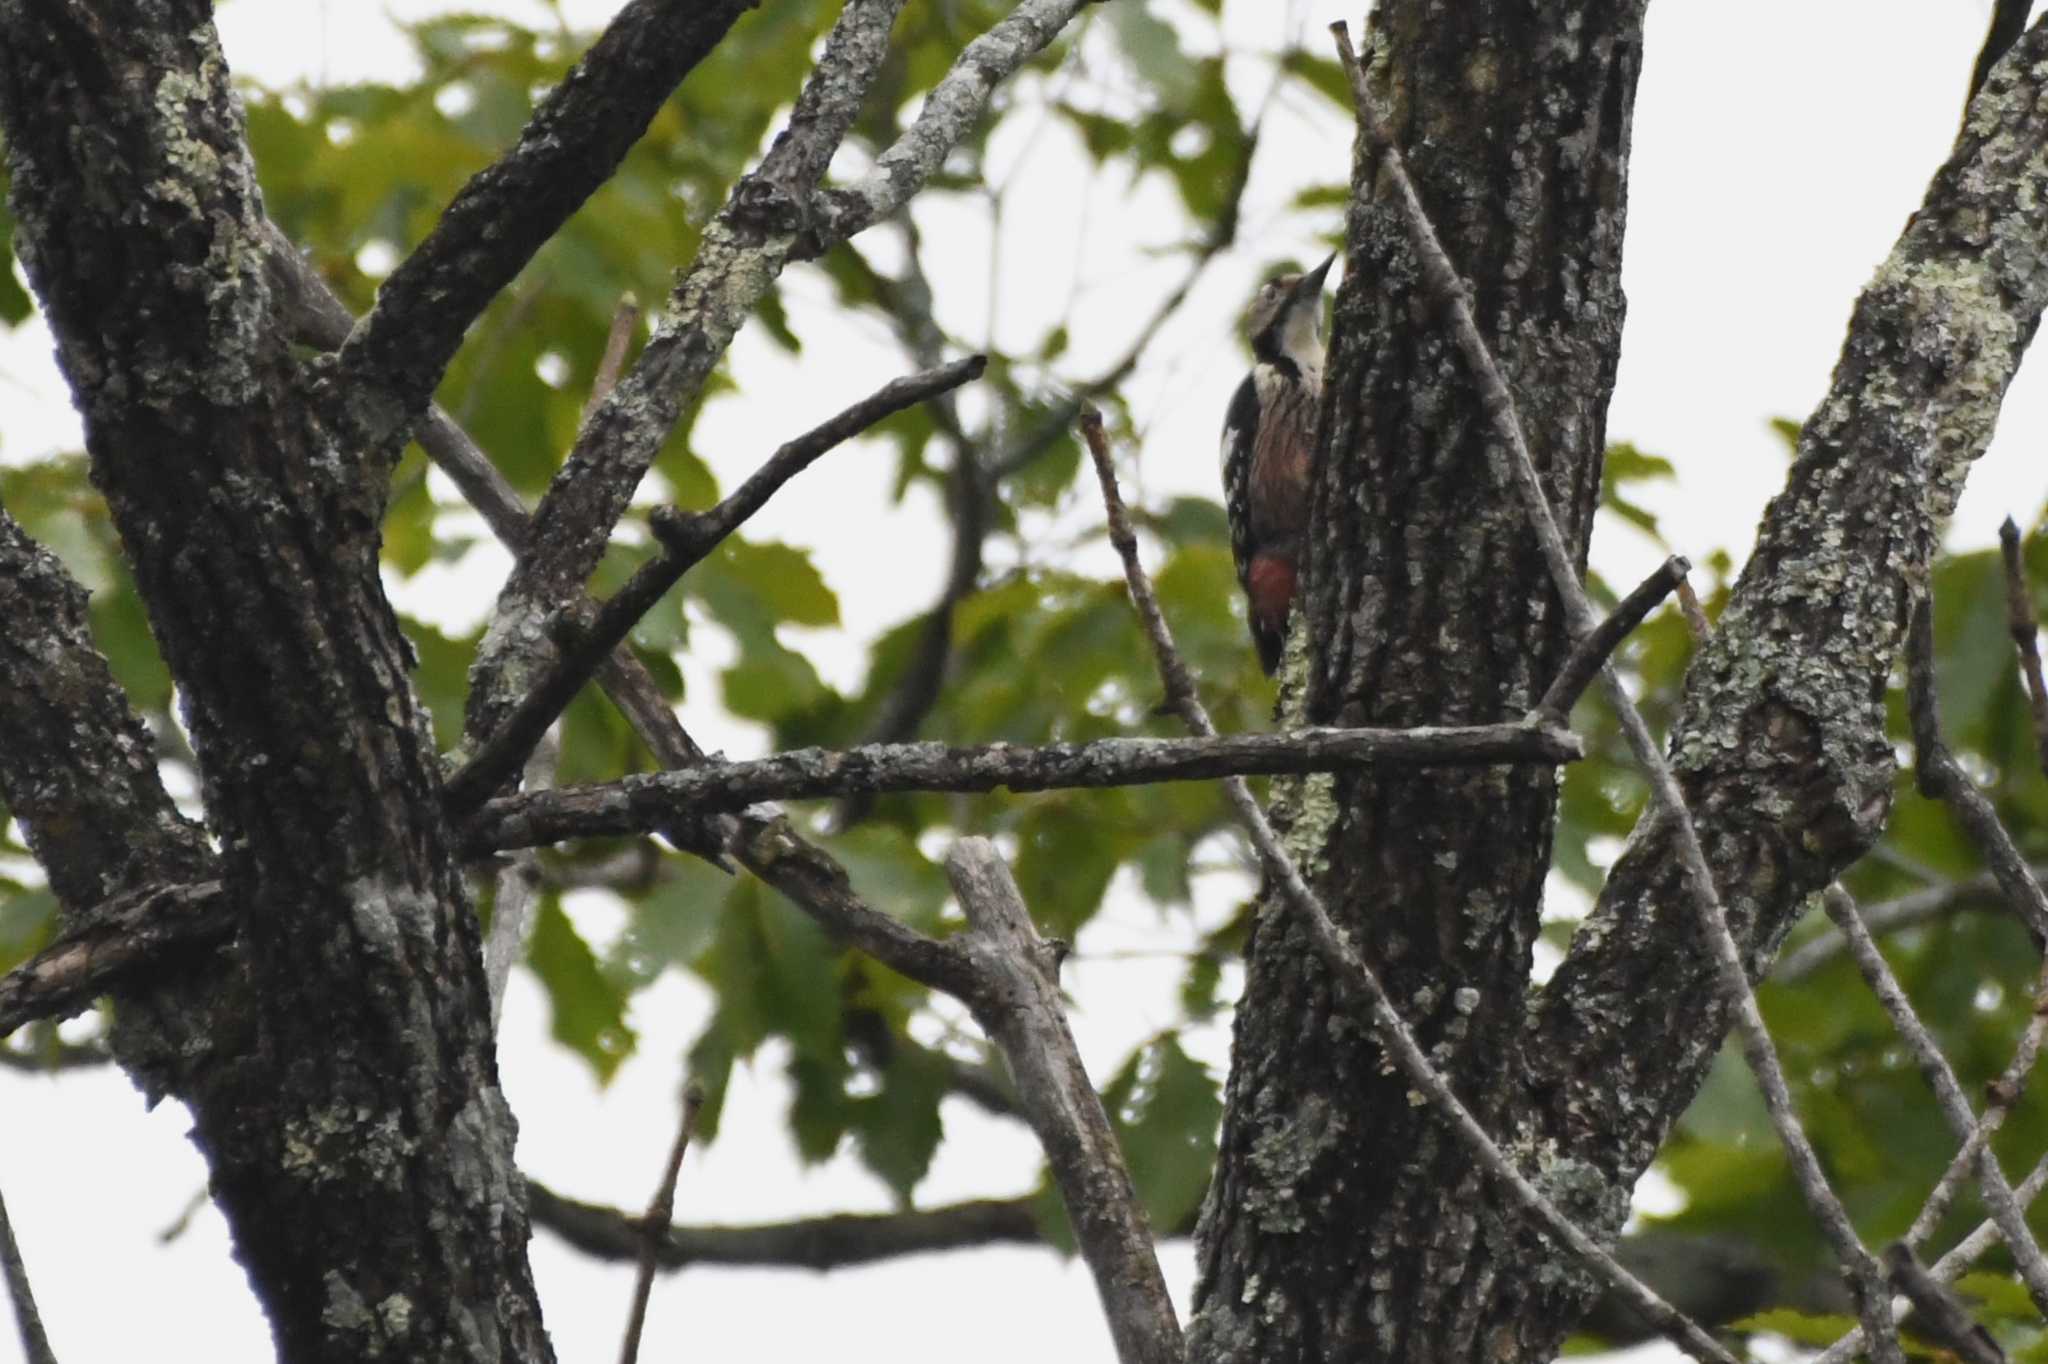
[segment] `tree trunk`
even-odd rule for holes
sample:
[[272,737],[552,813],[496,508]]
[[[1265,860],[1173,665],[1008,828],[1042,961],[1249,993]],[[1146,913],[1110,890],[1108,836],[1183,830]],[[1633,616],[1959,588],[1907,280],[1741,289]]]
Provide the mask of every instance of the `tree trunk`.
[[[1201,1274],[1190,1357],[1198,1361],[1545,1359],[1586,1299],[1583,1282],[1560,1268],[1475,1174],[1463,1150],[1409,1093],[1283,906],[1268,897],[1252,938],[1218,1170],[1199,1234]],[[1486,413],[1418,272],[1405,223],[1376,197],[1372,163],[1354,166],[1346,271],[1326,382],[1325,429],[1302,638],[1285,675],[1290,719],[1316,724],[1406,725],[1508,719],[1532,707],[1563,657],[1564,621],[1520,501],[1501,476]],[[1599,486],[1604,427],[1624,316],[1619,280],[1627,164],[1643,5],[1630,1],[1543,6],[1391,0],[1376,7],[1366,59],[1423,199],[1474,294],[1476,315],[1511,384],[1563,530],[1582,562]],[[1554,822],[1555,780],[1544,768],[1310,777],[1283,800],[1297,855],[1456,1089],[1512,1151],[1520,1118],[1509,1100]],[[1595,1231],[1618,1231],[1627,1190],[1596,1185],[1590,1201],[1564,1183],[1547,1191]]]
[[[22,257],[57,337],[59,358],[82,411],[94,480],[105,495],[183,700],[237,935],[239,996],[164,1081],[192,1109],[213,1187],[286,1360],[542,1360],[551,1358],[526,1262],[524,1187],[511,1161],[515,1126],[498,1088],[473,915],[442,815],[436,749],[408,676],[410,654],[378,580],[379,527],[386,469],[349,445],[350,422],[319,381],[323,362],[295,360],[263,280],[263,211],[207,0],[132,0],[87,7],[50,0],[0,3],[0,93]],[[42,820],[37,851],[69,836],[63,824]],[[75,912],[85,888],[60,886]]]

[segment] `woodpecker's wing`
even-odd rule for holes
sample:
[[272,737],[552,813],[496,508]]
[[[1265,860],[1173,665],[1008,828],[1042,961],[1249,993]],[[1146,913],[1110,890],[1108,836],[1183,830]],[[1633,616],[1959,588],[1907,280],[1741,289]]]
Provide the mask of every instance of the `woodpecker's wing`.
[[1224,503],[1228,518],[1233,556],[1241,585],[1246,584],[1252,548],[1250,483],[1260,420],[1260,403],[1254,376],[1246,374],[1227,410],[1220,448]]

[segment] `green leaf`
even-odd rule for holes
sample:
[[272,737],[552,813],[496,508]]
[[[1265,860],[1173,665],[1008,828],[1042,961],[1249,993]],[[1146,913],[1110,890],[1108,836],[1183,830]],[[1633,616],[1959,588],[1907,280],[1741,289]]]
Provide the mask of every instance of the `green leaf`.
[[601,1083],[609,1081],[619,1065],[632,1051],[637,1037],[626,1022],[626,995],[600,969],[596,958],[564,912],[557,896],[547,895],[542,902],[529,946],[528,963],[545,989],[552,1006],[552,1036],[590,1064]]
[[1223,1109],[1218,1084],[1205,1067],[1188,1056],[1172,1033],[1161,1033],[1139,1049],[1102,1094],[1140,1197],[1153,1227],[1164,1233],[1187,1225],[1207,1188],[1216,1156],[1216,1136]]
[[1768,1332],[1782,1336],[1797,1344],[1825,1347],[1858,1326],[1854,1317],[1843,1314],[1811,1314],[1788,1308],[1776,1308],[1753,1314],[1729,1323],[1729,1329],[1742,1332]]
[[728,897],[739,882],[697,857],[671,854],[662,858],[660,882],[634,904],[631,920],[607,968],[617,977],[643,987],[670,966],[696,970],[716,940]]
[[47,944],[57,925],[57,902],[53,893],[44,887],[31,890],[15,889],[0,896],[0,969],[11,969]]
[[880,1073],[881,1089],[874,1095],[854,1101],[852,1116],[862,1162],[886,1183],[906,1207],[915,1188],[925,1176],[944,1133],[939,1107],[947,1091],[947,1069],[943,1056],[918,1047],[898,1047]]

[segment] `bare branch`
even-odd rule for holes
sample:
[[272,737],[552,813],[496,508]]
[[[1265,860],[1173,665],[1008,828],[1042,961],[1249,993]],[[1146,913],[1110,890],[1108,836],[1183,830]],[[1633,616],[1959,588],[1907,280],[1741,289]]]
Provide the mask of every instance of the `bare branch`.
[[622,1364],[636,1364],[660,1248],[673,1217],[674,1197],[682,1162],[692,1139],[705,1098],[703,1086],[692,1079],[684,1088],[679,1126],[658,1190],[642,1221],[635,1291],[622,1350]]
[[2033,877],[1992,804],[1953,755],[1942,736],[1935,697],[1931,605],[1923,598],[1915,607],[1908,634],[1906,659],[1908,706],[1916,750],[1915,775],[1921,794],[1943,802],[1980,852],[2016,917],[2029,929],[2037,947],[2048,942],[2048,895]]
[[2044,682],[2042,664],[2038,648],[2038,629],[2024,563],[2020,531],[2009,515],[2000,527],[2000,543],[2005,576],[2009,631],[2013,639],[2027,693],[2039,764],[2043,773],[2048,773],[2048,682]]
[[1934,1280],[1905,1243],[1895,1242],[1885,1250],[1884,1260],[1892,1282],[1914,1305],[1916,1323],[1955,1353],[1966,1364],[2006,1364],[2006,1355],[1987,1331],[1976,1322],[1948,1288]]
[[[1328,914],[1241,778],[1225,780],[1225,791],[1267,871],[1312,938],[1347,999],[1367,1016],[1393,1061],[1484,1170],[1508,1189],[1518,1204],[1643,1317],[1695,1359],[1733,1364],[1733,1357],[1700,1326],[1640,1282],[1538,1190],[1509,1159],[1426,1056],[1371,967]],[[1105,505],[1111,542],[1121,557],[1130,594],[1151,643],[1168,702],[1197,736],[1213,737],[1216,732],[1175,643],[1140,559],[1099,416],[1091,412],[1083,415],[1081,430],[1095,466]]]
[[[1661,814],[1672,825],[1700,931],[1711,954],[1721,989],[1734,1015],[1742,1047],[1802,1193],[1850,1279],[1879,1364],[1904,1364],[1904,1355],[1889,1320],[1882,1269],[1857,1236],[1798,1119],[1776,1050],[1762,1017],[1694,822],[1668,761],[1610,664],[1601,668],[1601,680],[1638,766],[1644,771]],[[1595,630],[1593,612],[1531,456],[1511,392],[1474,319],[1467,292],[1428,217],[1358,63],[1343,21],[1331,25],[1353,92],[1360,131],[1376,151],[1418,255],[1425,281],[1441,302],[1455,340],[1472,371],[1483,406],[1501,442],[1500,453],[1520,493],[1572,631],[1583,637]]]
[[[2007,1242],[2037,1308],[2048,1315],[2048,1266],[2026,1223],[2025,1215],[1984,1136],[1977,1133],[1979,1122],[1941,1048],[1922,1023],[1859,916],[1849,895],[1837,885],[1823,892],[1823,907],[1846,939],[1849,949],[1871,990],[1914,1055],[1952,1131],[1966,1146],[1976,1148],[1975,1164],[1984,1199]],[[1931,1229],[1940,1217],[1924,1213],[1915,1224]],[[1972,1163],[1960,1159],[1955,1164],[1960,1171]],[[1901,1246],[1910,1258],[1910,1241]],[[1896,1282],[1899,1266],[1890,1264]]]
[[[822,1271],[909,1255],[998,1244],[1040,1244],[1043,1238],[1027,1198],[970,1201],[936,1208],[881,1214],[841,1214],[751,1226],[670,1226],[658,1240],[657,1255],[660,1266],[674,1271],[694,1264],[799,1268]],[[527,1184],[532,1220],[582,1252],[597,1258],[622,1261],[636,1259],[644,1245],[639,1218],[616,1209],[565,1198],[531,1179]]]
[[126,986],[139,970],[155,966],[173,951],[206,948],[228,940],[236,925],[219,881],[144,887],[72,916],[75,922],[57,941],[0,979],[0,1038],[34,1019],[66,1016],[86,1008],[98,996]]
[[697,257],[679,279],[653,337],[608,399],[594,410],[535,513],[519,559],[501,594],[472,676],[466,738],[480,742],[525,693],[534,655],[547,652],[545,621],[574,600],[597,566],[614,526],[679,417],[692,403],[748,315],[774,285],[803,223],[802,207],[854,119],[887,53],[891,27],[906,0],[846,0],[786,125],[757,168],[742,178],[702,236]]
[[[1987,1219],[1927,1270],[1930,1277],[1939,1284],[1952,1283],[2000,1239],[1996,1223]],[[1862,1351],[1865,1339],[1863,1329],[1859,1327],[1848,1332],[1824,1351],[1811,1359],[1810,1364],[1846,1364]],[[2044,1156],[2016,1190],[2016,1195],[2022,1206],[2031,1203],[2048,1185],[2048,1156]],[[1904,1312],[1891,1312],[1895,1321]]]
[[452,201],[437,225],[381,285],[376,304],[340,349],[336,377],[343,385],[371,384],[394,403],[381,437],[403,428],[433,392],[472,321],[614,171],[680,81],[722,38],[754,0],[630,0],[561,83],[545,97],[512,150],[471,179]]
[[1067,1022],[1058,984],[1058,967],[1066,945],[1040,939],[1008,867],[987,838],[958,839],[947,859],[947,872],[971,928],[955,940],[981,976],[976,991],[965,999],[979,1023],[1005,1055],[1023,1109],[1046,1154],[1083,1254],[1091,1269],[1122,1364],[1182,1364],[1184,1341],[1153,1249],[1151,1233],[1100,1098],[1087,1075]]
[[[2011,912],[1995,877],[1987,872],[1969,878],[1930,886],[1891,899],[1857,907],[1861,918],[1873,936],[1879,937],[1966,910],[1993,910],[2003,913]],[[1797,984],[1843,953],[1847,944],[1839,930],[1830,930],[1782,956],[1771,975],[1781,984]],[[2038,880],[2048,876],[2048,863],[2029,864],[2029,874]]]
[[1536,713],[1564,719],[1585,689],[1625,639],[1667,595],[1684,582],[1691,565],[1684,557],[1670,556],[1591,631],[1580,638],[1536,708]]
[[965,47],[947,74],[925,98],[915,121],[877,160],[873,169],[852,186],[824,191],[812,201],[810,230],[801,244],[799,259],[814,257],[897,211],[921,190],[951,150],[981,119],[994,88],[1047,46],[1090,0],[1023,0],[1006,17]]
[[642,312],[636,295],[629,291],[621,296],[608,331],[606,343],[578,424],[587,421],[597,405],[606,399],[617,385],[634,332],[641,320]]
[[889,384],[810,431],[780,447],[750,478],[709,512],[675,515],[655,522],[665,550],[640,568],[585,626],[559,647],[552,663],[486,742],[445,783],[445,802],[459,818],[508,779],[600,665],[621,646],[635,624],[695,565],[706,557],[794,476],[831,450],[889,416],[980,376],[987,362],[984,356],[973,356]]
[[1034,790],[1111,787],[1248,774],[1304,773],[1368,765],[1461,766],[1567,762],[1583,755],[1578,738],[1560,727],[1519,724],[1386,730],[1312,728],[1280,734],[1244,734],[1193,739],[1121,738],[1031,746],[1001,744],[958,748],[932,742],[841,749],[805,748],[750,761],[711,760],[686,769],[630,776],[615,782],[497,798],[483,804],[465,833],[466,846],[478,853],[578,838],[641,833],[661,829],[671,820],[708,810],[734,810],[760,801],[834,797],[863,792]]
[[5,1279],[26,1364],[57,1364],[38,1312],[24,1263],[4,1202],[0,1200],[0,1276]]

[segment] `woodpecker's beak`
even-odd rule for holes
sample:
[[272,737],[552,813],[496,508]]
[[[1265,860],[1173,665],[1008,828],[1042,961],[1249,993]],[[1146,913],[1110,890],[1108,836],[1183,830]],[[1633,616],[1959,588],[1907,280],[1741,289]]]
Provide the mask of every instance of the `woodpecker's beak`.
[[1320,293],[1326,277],[1337,257],[1337,253],[1333,252],[1312,271],[1303,277],[1298,287],[1301,294],[1310,295]]

